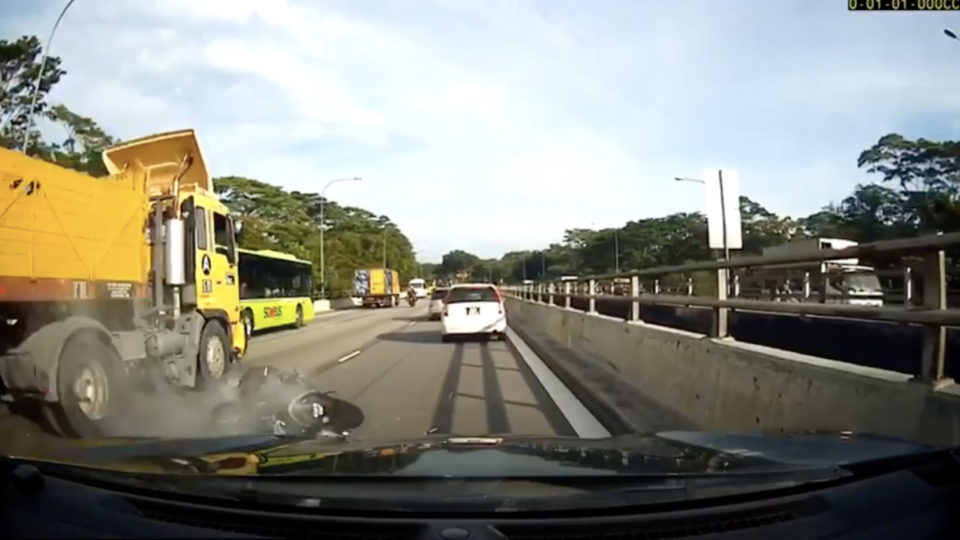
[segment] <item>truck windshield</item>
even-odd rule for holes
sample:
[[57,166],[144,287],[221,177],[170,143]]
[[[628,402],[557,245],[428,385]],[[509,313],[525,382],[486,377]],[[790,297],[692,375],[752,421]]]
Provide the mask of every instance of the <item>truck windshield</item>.
[[844,276],[843,283],[848,291],[857,292],[882,292],[881,284],[877,276],[872,274],[856,274]]

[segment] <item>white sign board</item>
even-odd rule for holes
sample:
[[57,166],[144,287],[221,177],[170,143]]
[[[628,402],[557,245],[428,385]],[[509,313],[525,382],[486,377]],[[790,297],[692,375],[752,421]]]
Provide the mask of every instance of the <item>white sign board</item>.
[[[740,190],[738,176],[736,171],[715,169],[704,169],[702,175],[705,186],[706,202],[706,215],[708,223],[708,241],[710,249],[742,249],[742,230],[739,203]],[[724,241],[724,218],[726,222],[726,241]]]

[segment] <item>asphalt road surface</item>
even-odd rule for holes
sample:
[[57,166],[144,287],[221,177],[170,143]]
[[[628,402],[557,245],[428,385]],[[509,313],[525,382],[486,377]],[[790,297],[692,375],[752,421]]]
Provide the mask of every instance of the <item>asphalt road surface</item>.
[[[269,331],[254,336],[242,365],[253,368],[271,366],[282,369],[295,369],[323,390],[335,390],[334,397],[354,405],[362,413],[357,426],[350,430],[350,439],[385,441],[422,436],[428,432],[464,435],[509,434],[589,436],[605,436],[604,430],[522,342],[471,340],[443,344],[440,338],[440,322],[427,320],[425,305],[367,310],[350,310],[321,314],[303,328]],[[27,415],[0,410],[0,453],[31,456],[78,443],[54,436]]]

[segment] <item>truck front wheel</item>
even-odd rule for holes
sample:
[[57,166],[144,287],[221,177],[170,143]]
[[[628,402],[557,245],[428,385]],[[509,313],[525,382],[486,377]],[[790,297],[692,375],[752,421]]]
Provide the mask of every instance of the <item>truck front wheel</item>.
[[120,356],[112,345],[104,342],[93,332],[81,331],[68,338],[62,350],[58,366],[57,385],[59,404],[44,409],[48,422],[63,435],[83,438],[100,437],[108,434],[106,428],[123,408],[126,395]]
[[216,320],[210,320],[205,325],[200,338],[198,363],[199,369],[198,386],[204,388],[222,378],[225,372],[230,358],[227,334],[222,324]]

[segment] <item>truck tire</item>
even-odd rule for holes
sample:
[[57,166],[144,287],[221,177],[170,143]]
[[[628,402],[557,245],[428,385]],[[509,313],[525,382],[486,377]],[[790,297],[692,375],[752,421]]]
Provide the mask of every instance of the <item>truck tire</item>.
[[254,321],[252,311],[249,309],[245,309],[242,315],[243,319],[243,323],[246,341],[249,341],[254,330]]
[[301,305],[297,305],[296,310],[296,317],[295,328],[301,328],[303,325],[303,311]]
[[124,407],[128,396],[120,356],[112,344],[106,343],[93,331],[80,331],[69,337],[61,352],[57,375],[57,388],[59,403],[44,408],[44,415],[53,428],[66,437],[92,438],[107,435],[109,425]]
[[221,323],[217,320],[209,320],[204,327],[200,337],[198,360],[198,371],[197,386],[203,390],[222,378],[227,371],[227,366],[230,360],[230,346],[226,331]]

